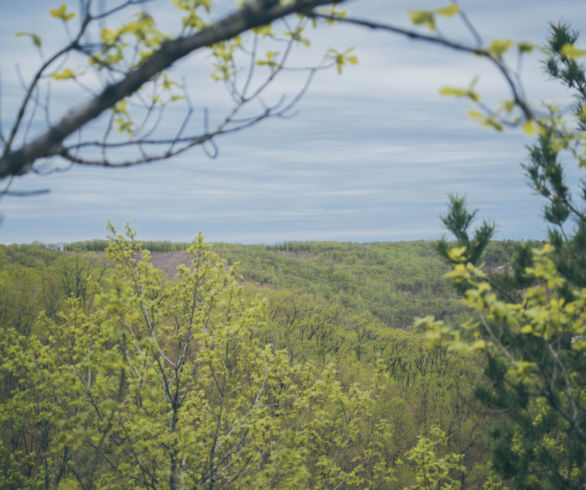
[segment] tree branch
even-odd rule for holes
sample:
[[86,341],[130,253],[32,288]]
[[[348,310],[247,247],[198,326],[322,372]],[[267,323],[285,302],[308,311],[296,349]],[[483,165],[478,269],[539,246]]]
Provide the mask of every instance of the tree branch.
[[298,0],[286,5],[270,0],[254,0],[232,14],[192,35],[164,42],[156,52],[141,65],[129,73],[121,80],[105,87],[101,93],[85,104],[72,111],[34,140],[13,151],[9,147],[0,160],[0,179],[12,175],[23,175],[29,172],[36,160],[57,155],[63,151],[62,144],[65,139],[120,101],[136,92],[143,84],[170,67],[177,61],[198,50],[232,38],[253,28],[262,26],[293,13],[306,13],[318,5],[331,4],[331,0]]

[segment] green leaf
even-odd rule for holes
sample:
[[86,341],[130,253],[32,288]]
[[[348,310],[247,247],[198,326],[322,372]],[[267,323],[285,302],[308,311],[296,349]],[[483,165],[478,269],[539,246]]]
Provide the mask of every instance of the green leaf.
[[431,31],[435,31],[435,20],[434,13],[430,11],[410,11],[409,16],[413,24],[418,25],[427,25]]
[[561,53],[562,55],[569,58],[574,60],[583,56],[586,55],[586,50],[582,50],[575,48],[573,44],[566,43],[563,47],[562,46]]
[[513,111],[515,109],[516,105],[516,104],[515,100],[514,100],[508,99],[510,100],[506,100],[502,101],[502,105],[505,111],[509,113]]
[[449,250],[448,255],[451,260],[455,262],[463,262],[465,259],[466,249],[465,245],[464,247],[459,247],[453,248]]
[[521,53],[527,53],[532,51],[535,49],[535,45],[532,43],[525,41],[517,43],[518,51]]
[[127,113],[127,104],[125,99],[122,99],[114,106],[113,111],[118,114],[121,113]]
[[18,32],[14,35],[17,37],[30,37],[37,48],[40,48],[42,44],[41,39],[38,35],[34,33],[24,32]]
[[480,96],[475,92],[469,89],[465,89],[453,87],[442,87],[440,90],[440,94],[444,96],[469,97],[472,101],[476,102],[480,100]]
[[509,39],[505,40],[495,39],[489,47],[489,51],[492,56],[499,58],[513,45],[513,41]]
[[468,91],[469,90],[451,87],[442,87],[440,90],[440,94],[444,96],[455,96],[462,97],[467,95]]
[[71,20],[75,15],[75,13],[71,12],[67,13],[67,6],[64,2],[57,8],[51,9],[49,12],[52,17],[62,20],[63,22],[67,22]]
[[435,12],[439,15],[447,16],[450,17],[455,15],[459,13],[460,11],[459,7],[457,4],[453,3],[448,6],[443,8],[437,9]]
[[537,127],[533,120],[527,120],[523,125],[523,131],[526,135],[531,136],[535,135],[537,132]]
[[489,117],[484,120],[482,124],[487,127],[491,127],[496,130],[496,131],[501,132],[504,130],[503,126],[500,122],[495,119],[491,117]]
[[63,71],[54,73],[51,77],[55,80],[65,80],[77,78],[74,72],[69,68],[65,68]]
[[486,342],[483,340],[479,340],[475,341],[472,347],[476,350],[482,350],[486,348]]

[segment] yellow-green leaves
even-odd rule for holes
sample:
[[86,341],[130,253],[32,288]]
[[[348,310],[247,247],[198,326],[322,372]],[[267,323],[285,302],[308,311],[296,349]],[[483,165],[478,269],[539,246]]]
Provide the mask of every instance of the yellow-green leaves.
[[510,373],[514,379],[523,383],[527,385],[533,384],[536,380],[536,376],[538,372],[538,368],[537,364],[533,362],[522,361],[518,361],[514,363],[514,369],[511,370]]
[[[337,4],[333,3],[331,7],[324,8],[320,9],[320,13],[330,16],[334,18],[343,18],[347,16],[347,10],[342,10],[338,8]],[[336,21],[332,19],[327,19],[326,22],[331,25]]]
[[118,39],[121,33],[120,30],[113,31],[107,27],[103,27],[100,34],[100,40],[107,45],[114,44]]
[[460,12],[459,6],[455,3],[453,3],[448,6],[443,8],[440,8],[435,11],[438,15],[446,16],[450,17],[456,15]]
[[428,27],[430,31],[435,31],[435,17],[432,11],[411,11],[408,13],[412,23],[416,25],[423,25]]
[[535,135],[538,131],[538,127],[534,121],[532,120],[527,120],[523,125],[522,130],[523,128],[523,132],[528,136],[532,136]]
[[582,50],[578,49],[572,44],[567,43],[563,46],[561,50],[561,54],[564,56],[569,58],[575,60],[586,55],[586,50]]
[[310,43],[309,39],[301,35],[303,34],[304,28],[300,26],[301,27],[297,27],[294,31],[289,31],[285,32],[285,36],[289,37],[294,41],[300,43],[306,47],[310,47]]
[[464,89],[453,87],[442,87],[440,90],[440,94],[444,96],[469,97],[472,101],[477,102],[481,97],[475,92],[468,89]]
[[233,61],[234,52],[241,46],[241,38],[238,36],[228,41],[222,41],[212,46],[212,53],[216,61],[213,65],[213,70],[210,76],[214,81],[226,80],[233,76],[235,65]]
[[502,132],[504,129],[503,125],[495,116],[491,115],[487,115],[482,112],[475,110],[469,110],[468,113],[469,117],[479,122],[482,126],[494,129],[499,132]]
[[486,342],[483,340],[478,340],[473,343],[472,348],[475,350],[482,350],[486,349]]
[[183,29],[189,29],[200,30],[204,28],[206,24],[203,17],[198,12],[202,7],[206,13],[210,12],[212,0],[172,0],[172,2],[178,9],[188,13],[182,17]]
[[465,455],[448,452],[450,453],[445,454],[449,438],[440,428],[439,425],[433,425],[426,434],[419,435],[417,444],[406,453],[406,458],[414,468],[416,479],[416,485],[412,488],[460,488],[459,478],[466,472],[466,468],[460,464]]
[[75,14],[74,12],[67,12],[67,5],[63,2],[58,8],[54,8],[49,11],[51,16],[64,22],[68,22],[74,18]]
[[461,11],[456,3],[452,3],[445,7],[432,10],[412,10],[408,11],[409,18],[414,25],[420,25],[427,26],[430,31],[435,31],[436,25],[436,21],[435,17],[436,15],[448,17],[452,17]]
[[458,247],[456,248],[452,248],[448,253],[449,258],[453,261],[456,262],[464,262],[466,259],[466,247]]
[[[125,68],[135,67],[147,60],[166,38],[168,37],[156,28],[156,24],[152,16],[146,12],[137,12],[131,21],[120,27],[103,27],[100,32],[100,38],[103,43],[102,50],[94,54],[90,59],[90,65],[97,65],[99,69],[119,65]],[[135,50],[126,50],[130,46],[134,46]]]
[[338,74],[342,73],[344,65],[348,63],[354,65],[358,64],[358,59],[355,55],[351,55],[354,49],[353,47],[343,52],[340,52],[334,49],[331,49],[328,55],[329,58],[334,60]]
[[513,46],[513,40],[509,39],[504,40],[496,39],[492,41],[492,42],[488,48],[489,53],[496,58],[499,58]]
[[14,35],[17,37],[29,37],[37,48],[41,48],[42,42],[41,43],[41,39],[36,33],[22,32],[18,32]]
[[522,41],[517,44],[517,48],[519,52],[519,53],[523,54],[524,53],[528,53],[534,50],[536,46],[532,43],[526,41]]
[[446,86],[440,89],[440,95],[446,96],[467,97],[474,102],[478,102],[480,99],[480,95],[472,89],[472,87],[464,89],[463,88],[451,87]]
[[478,102],[480,100],[480,96],[475,90],[476,85],[478,81],[478,77],[475,77],[471,82],[467,88],[447,87],[442,87],[440,90],[440,95],[446,96],[467,97],[474,102]]
[[273,68],[275,68],[279,66],[279,64],[277,60],[279,53],[278,51],[272,51],[270,50],[266,52],[266,58],[263,60],[258,60],[257,59],[256,64],[260,66],[267,66]]
[[114,120],[113,121],[119,132],[120,133],[125,133],[129,135],[133,135],[133,129],[134,125],[132,120],[128,112],[126,99],[123,99],[116,104],[111,111],[115,114]]
[[58,81],[73,79],[77,77],[71,68],[66,68],[61,71],[62,72],[57,72],[52,75],[53,80],[60,80]]

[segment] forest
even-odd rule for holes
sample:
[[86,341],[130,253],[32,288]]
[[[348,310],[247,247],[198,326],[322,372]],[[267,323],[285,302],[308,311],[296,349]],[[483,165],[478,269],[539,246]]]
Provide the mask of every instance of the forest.
[[[191,245],[151,242],[141,246],[130,229],[124,235],[112,231],[112,240],[70,244],[62,250],[42,244],[1,246],[2,293],[1,316],[4,327],[2,346],[2,381],[3,489],[27,486],[117,486],[123,477],[129,486],[161,487],[176,474],[190,487],[308,487],[417,487],[420,477],[440,485],[483,486],[498,480],[487,463],[490,446],[487,428],[504,424],[496,410],[481,406],[473,394],[482,374],[472,353],[457,353],[429,343],[413,321],[421,310],[453,322],[468,316],[454,288],[442,277],[449,269],[430,242],[371,243],[293,242],[272,246],[208,245],[200,238]],[[488,271],[505,266],[516,242],[492,242],[486,253]],[[165,263],[166,274],[152,265]]]
[[[556,456],[556,472],[573,475],[575,489],[583,485],[583,444],[566,454],[555,444],[534,453],[521,441],[508,446],[515,435],[506,407],[487,398],[486,372],[481,367],[482,350],[452,349],[449,344],[435,341],[418,315],[423,311],[447,323],[463,324],[474,320],[459,291],[444,278],[450,267],[433,242],[385,242],[365,244],[333,242],[289,242],[272,246],[205,243],[201,234],[193,243],[139,242],[129,226],[123,234],[111,227],[109,241],[80,242],[58,247],[41,244],[0,246],[2,350],[1,380],[2,488],[185,487],[196,488],[503,488],[532,488],[564,486],[569,482],[550,472],[542,458]],[[502,286],[514,280],[515,264],[536,243],[490,242],[484,251],[482,269],[493,284]],[[538,402],[522,416],[543,417],[540,445],[560,436],[560,422]]]
[[[286,241],[270,245],[207,243],[200,232],[191,243],[144,241],[129,223],[121,230],[109,223],[106,238],[62,244],[43,243],[0,245],[0,489],[184,488],[461,489],[582,489],[586,487],[586,184],[568,179],[567,165],[586,168],[586,68],[578,61],[586,52],[575,47],[579,34],[563,22],[550,25],[543,66],[547,74],[572,94],[572,110],[563,112],[553,104],[537,110],[524,99],[519,81],[504,62],[504,54],[515,46],[519,58],[536,47],[504,39],[474,48],[436,34],[436,18],[460,15],[457,2],[444,8],[409,13],[414,28],[428,28],[433,35],[372,23],[366,25],[486,58],[509,83],[511,97],[494,110],[483,103],[474,88],[443,88],[442,95],[460,97],[478,105],[469,115],[491,129],[522,128],[532,138],[523,167],[528,185],[542,200],[541,214],[549,231],[542,241],[495,241],[496,223],[477,220],[463,195],[450,195],[442,223],[448,235],[435,241],[374,242]],[[103,27],[100,44],[82,45],[86,26],[120,10],[93,16],[88,1],[79,33],[54,59],[40,67],[7,139],[1,132],[0,178],[12,179],[36,170],[35,160],[57,156],[74,165],[131,166],[169,157],[270,116],[283,116],[283,108],[275,105],[248,119],[231,119],[250,99],[248,81],[239,93],[232,68],[243,31],[274,40],[271,23],[295,13],[300,21],[366,23],[339,12],[336,5],[316,11],[328,1],[251,2],[216,24],[206,25],[201,14],[211,3],[178,0],[173,4],[183,13],[183,35],[168,41],[145,12],[116,32]],[[157,78],[175,61],[204,46],[213,48],[214,76],[231,86],[236,106],[224,122],[197,135],[154,139],[146,121],[136,133],[125,99],[134,97],[142,84],[162,82]],[[26,114],[43,108],[38,86],[48,78],[73,81],[83,76],[62,65],[48,76],[52,62],[79,50],[97,70],[112,70],[112,82],[87,103],[47,128],[37,139],[18,138]],[[82,141],[81,128],[110,108],[113,113],[102,142]],[[268,68],[267,85],[284,66],[272,51],[252,65]],[[328,62],[339,71],[358,60],[349,52],[335,52]],[[50,14],[65,25],[77,15],[64,3]],[[126,144],[135,148],[134,160],[115,161],[109,157]],[[306,43],[301,30],[287,32],[290,43]],[[130,143],[110,139],[112,127],[130,138]],[[42,40],[34,33],[18,32],[40,49]],[[126,59],[130,37],[137,43],[131,63]],[[147,153],[143,147],[153,144],[163,153]],[[166,91],[175,85],[162,76]],[[67,138],[79,131],[77,143]],[[121,8],[144,3],[128,1]]]

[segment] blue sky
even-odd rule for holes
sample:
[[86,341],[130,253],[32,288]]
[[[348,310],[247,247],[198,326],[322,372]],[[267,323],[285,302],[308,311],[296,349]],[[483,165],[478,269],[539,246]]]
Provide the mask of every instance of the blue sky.
[[[142,239],[189,240],[201,229],[210,241],[250,243],[273,243],[288,240],[326,240],[363,241],[433,239],[443,234],[438,217],[444,211],[448,193],[465,193],[471,206],[479,208],[479,215],[496,221],[499,239],[532,239],[544,237],[545,226],[539,216],[541,204],[527,187],[519,163],[525,159],[527,139],[516,132],[498,134],[476,126],[466,117],[467,104],[438,96],[441,85],[466,85],[475,76],[480,75],[479,90],[490,100],[507,97],[502,82],[494,71],[471,57],[382,34],[349,27],[324,28],[312,34],[313,48],[297,53],[298,59],[311,64],[329,47],[354,47],[361,63],[339,76],[335,72],[319,73],[292,118],[268,120],[249,130],[219,139],[220,156],[211,160],[198,148],[171,161],[130,169],[75,169],[47,176],[28,175],[16,180],[12,190],[51,189],[49,194],[24,198],[6,197],[0,202],[2,243],[39,241],[60,242],[103,237],[108,219],[119,225],[129,221],[139,230]],[[460,4],[488,42],[497,36],[542,43],[547,31],[547,22],[566,18],[586,34],[586,1],[490,1],[462,0]],[[15,75],[15,62],[26,78],[39,59],[27,40],[12,36],[18,30],[41,32],[48,45],[60,43],[60,25],[47,20],[51,1],[2,2],[0,4],[2,100],[5,127],[22,91]],[[228,107],[223,89],[209,80],[209,59],[201,56],[175,66],[173,75],[186,77],[201,106],[211,107],[212,117]],[[406,9],[443,6],[443,2],[357,0],[347,6],[351,14],[407,25]],[[525,61],[522,74],[530,99],[563,100],[563,93],[543,76],[537,55]],[[163,24],[173,21],[167,0],[151,2],[149,11]],[[55,89],[56,115],[84,101]],[[285,76],[273,90],[274,97],[293,93],[301,80]],[[441,26],[446,34],[462,32],[454,21]]]

